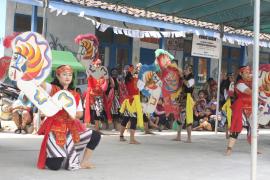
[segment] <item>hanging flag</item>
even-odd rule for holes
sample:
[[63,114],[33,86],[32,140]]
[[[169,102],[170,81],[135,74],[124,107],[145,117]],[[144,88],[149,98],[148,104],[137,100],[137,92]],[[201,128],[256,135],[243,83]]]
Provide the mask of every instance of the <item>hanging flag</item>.
[[110,25],[106,24],[101,24],[99,30],[99,31],[104,32],[106,31],[109,26],[110,28]]
[[62,12],[62,10],[61,9],[57,9],[56,17],[57,16],[59,16]]
[[83,11],[82,10],[78,16],[80,17],[84,17],[85,12]]

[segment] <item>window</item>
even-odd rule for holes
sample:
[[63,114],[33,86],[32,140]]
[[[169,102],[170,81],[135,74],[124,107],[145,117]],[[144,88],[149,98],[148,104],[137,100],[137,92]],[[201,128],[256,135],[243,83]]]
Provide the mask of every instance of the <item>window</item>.
[[[31,16],[29,15],[15,13],[14,20],[14,31],[17,32],[21,32],[30,31],[31,29]],[[42,33],[42,29],[43,19],[42,17],[37,17],[37,32],[41,34]]]
[[122,67],[126,64],[131,63],[132,59],[131,52],[132,54],[132,38],[122,35],[118,34],[114,34],[113,30],[112,28],[108,28],[105,32],[96,31],[96,36],[98,37],[100,44],[99,51],[100,49],[100,57],[104,63],[104,65],[110,68],[117,67],[118,65],[120,69]]
[[124,35],[115,35],[115,43],[120,44],[128,44],[129,42],[129,37],[128,37]]
[[194,78],[197,86],[198,84],[199,86],[206,82],[209,77],[210,73],[210,59],[206,58],[191,56],[188,55],[184,57],[183,66],[184,68],[186,64],[187,65],[191,65],[193,66],[193,70]]
[[222,58],[227,59],[229,56],[228,48],[223,47],[222,52]]
[[87,84],[87,76],[85,72],[78,72],[77,75],[77,85],[80,85]]
[[231,51],[231,58],[234,60],[239,60],[241,57],[240,49],[238,48],[232,48]]
[[186,40],[184,40],[184,52],[187,53],[191,54],[192,45],[192,41]]
[[128,63],[128,49],[126,48],[117,48],[116,55],[116,64],[117,62],[116,66],[120,68],[118,69],[123,69],[124,65],[127,65]]
[[99,47],[99,57],[102,63],[103,66],[105,63],[105,48],[103,47]]
[[112,28],[108,28],[105,32],[98,31],[97,29],[96,34],[96,35],[99,40],[99,42],[106,43],[112,43],[113,41],[113,33],[114,35]]
[[222,53],[222,72],[225,73],[235,73],[236,75],[239,66],[241,63],[242,56],[241,53],[241,48],[231,47],[227,46],[223,46]]
[[270,62],[270,53],[264,52],[260,52],[259,58],[260,64],[269,64]]

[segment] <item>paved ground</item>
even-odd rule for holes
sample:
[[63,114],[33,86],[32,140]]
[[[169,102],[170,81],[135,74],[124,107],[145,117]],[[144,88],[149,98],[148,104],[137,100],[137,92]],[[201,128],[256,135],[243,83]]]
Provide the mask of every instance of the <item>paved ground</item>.
[[[42,137],[33,135],[19,135],[11,133],[0,133],[0,179],[17,180],[63,180],[80,180],[141,180],[219,180],[248,180],[250,176],[250,148],[245,139],[245,135],[241,135],[239,140],[236,145],[232,157],[226,157],[223,155],[226,144],[223,133],[216,135],[211,132],[193,132],[193,144],[188,144],[181,142],[174,142],[170,140],[174,137],[175,132],[162,132],[153,136],[139,135],[138,140],[143,143],[139,145],[130,145],[125,142],[123,143],[118,141],[118,136],[103,136],[101,143],[95,151],[93,161],[97,168],[90,170],[79,170],[71,172],[64,170],[57,171],[39,170],[35,167]],[[264,180],[269,179],[270,173],[270,130],[261,130],[259,145],[263,154],[258,157],[258,180]]]

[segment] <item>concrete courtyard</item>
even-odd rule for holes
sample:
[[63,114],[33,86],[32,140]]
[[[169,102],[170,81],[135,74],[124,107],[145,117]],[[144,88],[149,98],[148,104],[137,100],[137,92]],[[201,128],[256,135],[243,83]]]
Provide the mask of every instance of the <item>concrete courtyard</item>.
[[[96,166],[96,169],[71,171],[63,170],[58,171],[40,170],[36,168],[36,164],[42,136],[30,135],[19,135],[12,133],[0,132],[0,179],[17,180],[109,180],[204,180],[250,180],[250,148],[247,142],[244,134],[242,134],[234,149],[232,156],[228,157],[224,156],[224,151],[226,147],[226,141],[223,133],[215,134],[211,132],[193,132],[193,143],[175,142],[171,140],[174,136],[175,132],[169,131],[161,132],[156,135],[144,135],[139,131],[137,139],[143,144],[137,145],[130,145],[126,142],[118,142],[119,135],[104,135],[100,144],[94,153],[93,162]],[[263,154],[258,156],[258,180],[265,180],[270,178],[270,130],[260,130],[259,143],[259,149]],[[182,139],[186,139],[186,134],[184,134]]]

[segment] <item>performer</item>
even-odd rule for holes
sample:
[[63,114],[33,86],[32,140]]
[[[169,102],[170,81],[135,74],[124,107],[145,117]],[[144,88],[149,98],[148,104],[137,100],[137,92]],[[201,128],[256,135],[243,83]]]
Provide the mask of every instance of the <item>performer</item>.
[[119,113],[120,107],[119,97],[120,93],[120,85],[118,74],[118,70],[115,68],[114,67],[111,71],[111,81],[113,85],[112,86],[114,91],[112,103],[111,108],[110,107],[114,126],[115,129],[119,130],[120,115]]
[[[187,65],[184,70],[183,93],[182,91],[183,97],[182,99],[185,103],[185,116],[186,116],[185,120],[186,120],[187,138],[186,142],[189,143],[191,143],[191,135],[193,120],[193,108],[195,103],[194,102],[192,98],[192,94],[194,89],[195,79],[194,81],[194,76],[192,72],[193,71],[193,67],[191,65]],[[181,121],[177,121],[178,125],[179,125],[177,133],[177,137],[174,140],[181,141],[181,131],[182,123]]]
[[[159,75],[162,82],[162,94],[164,101],[164,105],[165,113],[167,117],[171,116],[177,122],[181,122],[180,112],[181,112],[179,101],[180,95],[182,88],[183,81],[182,80],[181,70],[177,67],[176,63],[171,63],[171,62],[174,58],[171,54],[166,51],[162,49],[159,49],[155,51],[156,60],[156,64],[160,67],[160,71]],[[178,129],[177,136],[174,140],[176,140],[180,141],[181,139],[180,135],[181,133],[181,127],[180,125]]]
[[[37,133],[40,135],[45,135],[42,144],[40,151],[39,158],[37,166],[41,169],[45,168],[45,166],[52,170],[57,170],[63,167],[69,170],[73,170],[81,168],[93,168],[94,166],[90,161],[93,151],[99,143],[101,136],[98,132],[83,127],[79,120],[83,114],[83,110],[80,95],[74,90],[73,85],[73,70],[70,66],[66,65],[62,65],[56,69],[56,76],[54,80],[51,84],[47,83],[43,83],[42,86],[52,97],[56,93],[61,90],[66,90],[70,92],[75,97],[77,108],[76,119],[71,118],[65,110],[61,110],[56,114],[50,117],[47,117]],[[84,150],[84,155],[80,161],[79,156]]]
[[[103,77],[102,77],[98,79],[90,75],[88,78],[88,92],[87,92],[89,96],[86,96],[86,98],[89,98],[90,106],[90,113],[92,122],[94,122],[95,126],[95,130],[99,132],[99,122],[105,120],[104,98],[104,97],[106,89],[107,91],[108,85],[108,81]],[[94,66],[97,68],[101,65],[101,61],[102,60],[98,59],[97,60],[93,62]]]
[[138,126],[141,127],[143,126],[142,110],[140,102],[139,90],[137,87],[137,83],[138,79],[134,74],[134,68],[131,64],[126,75],[125,79],[125,83],[128,94],[128,99],[125,99],[122,104],[120,109],[120,113],[123,114],[123,118],[121,123],[120,136],[120,141],[126,141],[126,140],[123,135],[126,128],[127,123],[130,121],[131,125],[130,126],[130,144],[140,144],[139,142],[135,140],[135,133],[137,125],[137,122],[140,121]]
[[233,76],[232,74],[228,74],[226,79],[221,82],[221,90],[220,92],[222,100],[221,101],[223,118],[222,118],[220,123],[220,127],[224,127],[225,125],[226,139],[229,139],[229,131],[231,124],[231,115],[232,117],[231,102],[233,101],[234,91],[234,81]]
[[[250,129],[249,121],[247,121],[251,118],[252,108],[252,79],[251,70],[249,66],[244,66],[239,68],[239,74],[236,81],[235,88],[236,98],[233,104],[232,105],[232,120],[230,130],[230,136],[226,152],[226,155],[231,155],[232,151],[232,149],[236,141],[238,136],[241,132],[243,127],[247,127],[248,131],[248,142],[251,143],[250,140]],[[243,119],[245,123],[243,125]]]
[[103,96],[104,102],[104,108],[108,122],[105,123],[111,122],[110,123],[111,125],[112,121],[112,115],[111,111],[112,107],[115,94],[115,90],[114,87],[115,89],[115,84],[113,78],[110,76],[108,80],[108,86],[106,92],[105,91]]
[[103,105],[105,93],[107,89],[108,85],[109,74],[107,68],[101,65],[101,61],[99,58],[99,51],[98,53],[99,42],[97,38],[94,34],[82,34],[75,37],[75,42],[80,45],[78,52],[78,61],[86,67],[86,72],[88,79],[88,86],[85,99],[85,122],[88,124],[90,121],[95,123],[95,129],[99,132],[99,121],[103,120],[105,115],[104,112],[107,111],[108,118],[109,122],[112,120],[108,111],[108,106],[104,107]]

